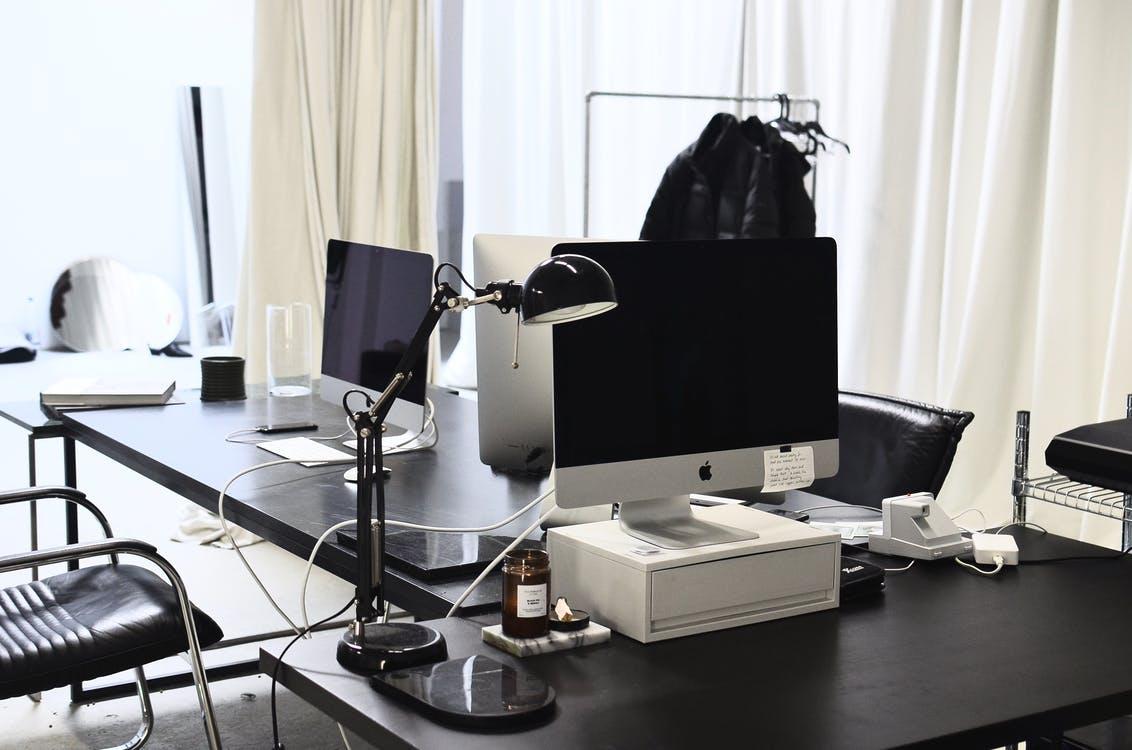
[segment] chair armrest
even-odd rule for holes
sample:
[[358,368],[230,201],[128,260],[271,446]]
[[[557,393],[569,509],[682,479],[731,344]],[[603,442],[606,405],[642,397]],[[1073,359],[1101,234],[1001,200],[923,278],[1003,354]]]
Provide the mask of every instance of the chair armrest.
[[77,505],[87,510],[98,521],[106,538],[113,537],[113,533],[107,519],[98,507],[82,492],[76,489],[64,486],[43,486],[0,492],[0,506],[21,502],[29,502],[44,499],[60,499]]
[[0,556],[0,573],[61,562],[105,555],[113,555],[117,553],[137,554],[148,559],[156,555],[156,547],[148,543],[134,539],[113,537],[102,540],[56,547],[9,555]]
[[47,498],[70,498],[78,501],[86,498],[86,494],[74,488],[63,486],[36,486],[4,491],[0,491],[0,505],[9,503]]

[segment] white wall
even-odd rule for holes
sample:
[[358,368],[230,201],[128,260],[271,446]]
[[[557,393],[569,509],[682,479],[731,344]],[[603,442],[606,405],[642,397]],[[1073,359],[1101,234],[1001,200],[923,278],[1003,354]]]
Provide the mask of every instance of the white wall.
[[185,297],[185,256],[191,236],[177,118],[177,88],[191,84],[224,86],[237,218],[240,248],[245,214],[250,113],[254,0],[182,0],[156,3],[145,0],[108,0],[94,4],[76,0],[0,1],[0,87],[4,115],[0,119],[0,254],[5,270],[0,275],[0,324],[22,319],[26,296],[33,295],[45,320],[48,290],[59,272],[72,261],[86,256],[105,255],[164,278]]

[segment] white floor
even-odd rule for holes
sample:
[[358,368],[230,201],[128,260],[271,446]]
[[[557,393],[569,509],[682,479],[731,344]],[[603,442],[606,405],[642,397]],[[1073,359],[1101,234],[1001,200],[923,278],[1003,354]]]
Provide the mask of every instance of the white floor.
[[[141,538],[154,544],[181,572],[194,603],[219,621],[228,637],[281,630],[287,625],[272,611],[232,551],[180,544],[169,540],[185,500],[153,482],[80,445],[77,452],[78,486],[104,510],[116,535]],[[136,700],[127,699],[86,706],[70,706],[66,689],[46,693],[41,705],[21,698],[0,702],[0,748],[54,747],[65,748],[116,744],[128,738],[136,724]],[[181,388],[199,386],[198,361],[134,354],[69,354],[45,352],[36,363],[0,366],[0,402],[35,400],[41,387],[67,375],[131,372],[173,375]],[[220,728],[232,747],[269,747],[270,725],[267,701],[268,680],[254,676],[215,684],[218,705],[231,726]],[[248,559],[291,617],[298,619],[298,586],[306,562],[266,542],[244,549]],[[166,721],[163,735],[163,716],[193,715],[194,695],[190,687],[155,696],[156,730],[149,747],[197,746],[204,737],[185,733],[185,722]],[[289,743],[289,747],[343,747],[333,723],[288,695],[283,727],[304,733],[303,741]],[[27,484],[27,433],[5,420],[0,420],[0,487],[21,487]],[[335,612],[352,597],[352,586],[316,568],[307,596],[312,620]],[[28,549],[29,528],[27,507],[0,509],[0,554]],[[61,441],[39,442],[39,484],[62,483]],[[61,544],[64,539],[61,506],[40,502],[40,547]],[[11,573],[0,576],[0,586],[27,580],[26,575]],[[101,535],[96,526],[84,522],[80,538],[91,539]],[[98,728],[121,723],[131,729],[108,736]],[[320,739],[311,745],[311,722],[316,722]],[[250,647],[242,652],[253,657],[256,649]]]

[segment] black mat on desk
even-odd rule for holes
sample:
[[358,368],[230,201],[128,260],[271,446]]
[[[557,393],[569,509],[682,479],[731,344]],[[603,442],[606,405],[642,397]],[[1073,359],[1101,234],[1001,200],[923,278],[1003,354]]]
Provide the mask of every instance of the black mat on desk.
[[[386,558],[390,566],[426,581],[445,580],[479,574],[515,537],[473,534],[457,534],[426,532],[411,530],[398,530],[386,532]],[[353,529],[338,531],[338,543],[351,549],[356,548],[356,535]],[[527,540],[519,544],[519,548],[543,548],[542,544],[534,540]]]

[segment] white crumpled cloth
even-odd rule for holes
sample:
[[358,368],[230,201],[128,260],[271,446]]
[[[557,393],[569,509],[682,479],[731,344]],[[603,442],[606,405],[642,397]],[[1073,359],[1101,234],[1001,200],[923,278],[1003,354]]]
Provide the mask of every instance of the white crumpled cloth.
[[209,545],[223,549],[233,549],[233,541],[237,547],[246,547],[261,542],[264,538],[228,522],[231,538],[225,534],[219,518],[216,514],[194,505],[187,505],[183,508],[177,531],[172,534],[171,539],[177,542]]

